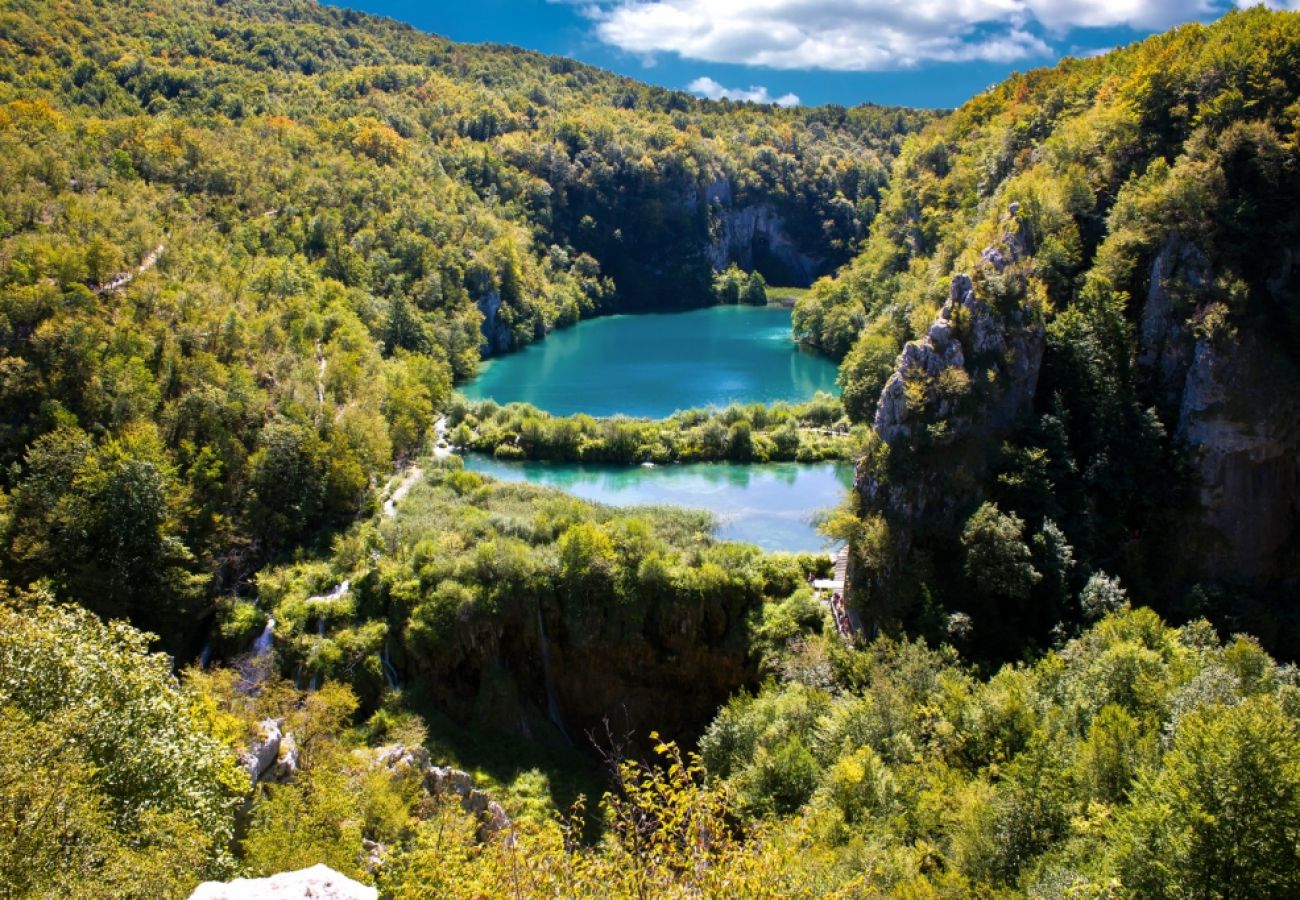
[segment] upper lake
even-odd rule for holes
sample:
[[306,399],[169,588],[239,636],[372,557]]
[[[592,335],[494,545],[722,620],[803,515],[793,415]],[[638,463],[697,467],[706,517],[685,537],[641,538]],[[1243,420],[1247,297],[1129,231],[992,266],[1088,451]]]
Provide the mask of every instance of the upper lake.
[[556,415],[585,413],[596,416],[624,415],[659,419],[681,409],[745,403],[809,400],[817,391],[837,392],[835,363],[799,349],[791,337],[791,310],[779,307],[717,306],[680,313],[619,315],[595,318],[552,333],[545,339],[522,350],[485,361],[477,377],[462,387],[463,395],[474,400],[492,399],[499,403],[524,402]]

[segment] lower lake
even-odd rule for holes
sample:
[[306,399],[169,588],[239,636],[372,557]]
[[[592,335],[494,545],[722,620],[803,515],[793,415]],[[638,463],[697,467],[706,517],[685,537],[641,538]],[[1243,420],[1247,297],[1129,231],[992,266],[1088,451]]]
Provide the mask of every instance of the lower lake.
[[522,481],[554,487],[586,500],[614,506],[669,505],[711,511],[718,521],[717,536],[723,540],[750,542],[768,551],[818,552],[828,549],[828,541],[818,534],[813,523],[816,513],[839,505],[853,481],[853,465],[846,463],[782,463],[749,465],[718,463],[704,463],[651,467],[562,464],[539,462],[505,462],[477,454],[466,454],[464,468],[503,480]]
[[460,389],[466,397],[476,400],[492,399],[499,403],[525,402],[556,415],[586,413],[595,416],[623,415],[660,418],[682,409],[744,403],[810,400],[817,391],[837,392],[835,363],[800,349],[791,337],[791,310],[779,307],[717,306],[680,313],[619,315],[591,319],[553,333],[523,350],[485,361],[477,377]]

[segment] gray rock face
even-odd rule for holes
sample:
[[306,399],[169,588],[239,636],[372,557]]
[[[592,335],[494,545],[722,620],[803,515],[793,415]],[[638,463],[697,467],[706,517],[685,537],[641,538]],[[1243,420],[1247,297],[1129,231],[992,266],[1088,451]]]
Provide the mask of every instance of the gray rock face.
[[268,719],[258,723],[258,736],[241,757],[245,770],[249,773],[252,786],[264,781],[284,782],[292,778],[298,769],[299,753],[294,736],[281,732],[281,724],[277,720]]
[[[952,276],[948,298],[923,336],[905,345],[882,391],[874,418],[874,428],[887,452],[917,454],[916,476],[887,483],[876,476],[873,453],[860,462],[855,486],[867,509],[884,515],[891,523],[896,562],[901,562],[910,549],[913,531],[924,522],[946,521],[954,517],[987,464],[987,451],[1001,432],[1032,404],[1045,347],[1045,331],[1041,317],[1027,300],[1000,314],[977,296],[972,278],[961,273]],[[1011,232],[981,255],[984,272],[1010,280],[1022,277],[1011,267],[1027,258],[1026,248],[1019,236]],[[950,473],[965,471],[961,484],[951,483]],[[960,387],[969,384],[969,394]]]
[[[938,439],[941,444],[953,443],[978,424],[1002,428],[1029,405],[1036,387],[1044,348],[1044,330],[1033,310],[1025,306],[1015,311],[1006,322],[1000,320],[976,297],[970,277],[959,273],[951,279],[949,297],[924,336],[905,345],[881,394],[873,424],[880,437],[889,445],[915,438],[916,414],[908,409],[906,390],[907,381],[938,378],[946,369],[968,369],[967,363],[994,363],[1007,369],[1000,394],[964,416],[957,416],[957,402],[928,389],[924,413],[927,420],[943,420],[950,423],[946,435]],[[958,336],[963,330],[965,343]],[[954,321],[960,317],[962,328]]]
[[513,347],[513,336],[508,326],[501,321],[500,312],[502,305],[502,299],[498,291],[492,289],[477,301],[477,306],[483,317],[481,328],[483,340],[480,350],[483,357],[508,351]]
[[322,863],[309,868],[258,879],[236,879],[230,882],[204,882],[190,896],[190,900],[378,900],[377,890],[341,875]]
[[755,258],[764,253],[779,261],[800,283],[810,283],[823,269],[822,261],[801,251],[788,236],[784,219],[770,203],[762,203],[735,208],[730,207],[730,186],[722,181],[723,188],[712,184],[707,193],[715,215],[712,241],[708,249],[710,265],[719,272],[732,262],[747,270],[754,267]]
[[1176,231],[1171,233],[1151,265],[1147,298],[1143,305],[1140,322],[1140,346],[1137,362],[1155,378],[1164,410],[1168,416],[1180,407],[1188,368],[1191,362],[1194,342],[1186,324],[1193,310],[1202,298],[1202,290],[1211,280],[1209,262],[1195,245],[1185,240]]
[[[1290,577],[1285,557],[1300,528],[1300,397],[1280,386],[1294,383],[1294,366],[1263,335],[1245,328],[1217,340],[1195,332],[1192,324],[1205,315],[1213,301],[1208,290],[1213,281],[1212,265],[1198,247],[1172,230],[1152,263],[1148,292],[1141,313],[1138,363],[1154,386],[1164,418],[1190,450],[1198,470],[1204,535],[1195,557],[1199,575],[1213,577],[1234,576],[1255,579]],[[1283,275],[1290,270],[1290,254],[1279,265]]]

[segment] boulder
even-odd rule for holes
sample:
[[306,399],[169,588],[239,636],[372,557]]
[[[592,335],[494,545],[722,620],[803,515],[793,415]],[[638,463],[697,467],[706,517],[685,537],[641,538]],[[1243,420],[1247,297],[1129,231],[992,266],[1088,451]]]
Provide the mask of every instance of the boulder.
[[283,737],[278,720],[268,719],[258,723],[258,736],[242,755],[242,762],[251,779],[251,783],[255,785],[269,772],[273,769],[278,761]]
[[207,882],[200,884],[190,896],[190,900],[378,900],[377,890],[338,873],[323,864],[318,864],[309,868],[276,874],[267,878],[251,879],[236,879],[230,882]]

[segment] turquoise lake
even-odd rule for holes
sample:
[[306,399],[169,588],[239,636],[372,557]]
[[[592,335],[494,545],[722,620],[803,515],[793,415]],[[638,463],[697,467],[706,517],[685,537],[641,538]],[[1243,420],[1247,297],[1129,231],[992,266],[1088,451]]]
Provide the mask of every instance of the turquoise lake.
[[838,392],[834,362],[799,349],[790,335],[791,310],[779,307],[719,306],[679,313],[602,316],[555,332],[523,350],[485,361],[478,376],[460,389],[466,397],[477,400],[492,399],[500,403],[525,402],[559,416],[583,412],[596,416],[624,415],[660,418],[682,409],[743,403],[809,400],[817,391]]
[[827,541],[817,533],[812,520],[818,512],[838,505],[853,481],[853,466],[847,463],[794,464],[786,463],[748,465],[717,463],[670,465],[649,468],[634,466],[605,466],[532,462],[503,462],[487,456],[468,454],[463,461],[466,469],[504,480],[522,481],[555,487],[580,498],[613,506],[670,505],[712,511],[718,523],[716,534],[719,539],[752,543],[770,551],[816,552],[828,549]]

